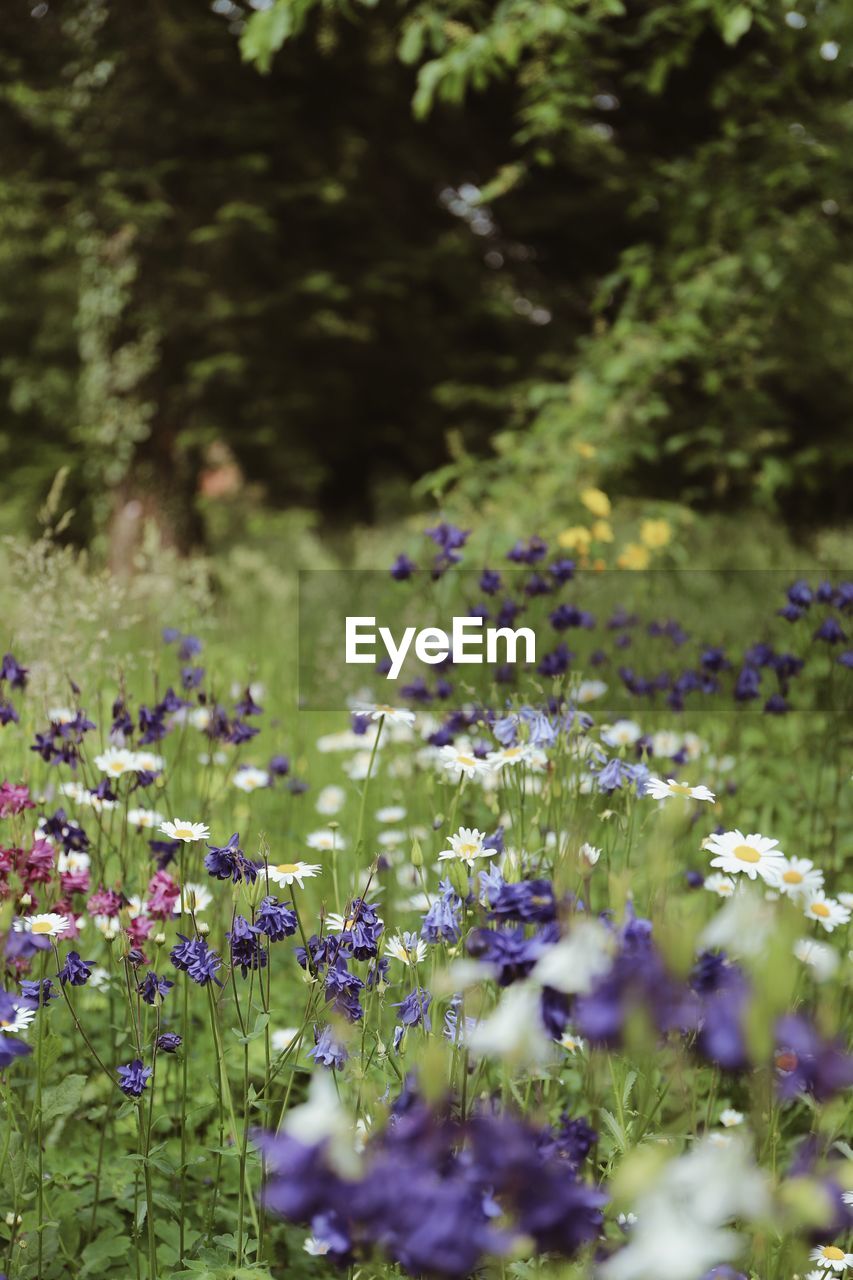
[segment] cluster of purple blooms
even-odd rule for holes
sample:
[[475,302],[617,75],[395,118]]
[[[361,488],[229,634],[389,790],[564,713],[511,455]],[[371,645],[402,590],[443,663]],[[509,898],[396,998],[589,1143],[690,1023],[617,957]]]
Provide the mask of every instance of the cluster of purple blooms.
[[[645,675],[619,661],[615,672],[627,694],[652,701],[661,696],[669,710],[682,711],[691,695],[714,696],[727,690],[735,702],[749,703],[762,698],[764,713],[778,716],[790,710],[788,696],[792,681],[802,672],[806,659],[762,641],[746,649],[741,657],[729,657],[718,644],[700,644],[695,664]],[[512,627],[534,598],[556,594],[563,585],[577,578],[574,561],[559,557],[545,567],[549,547],[540,536],[516,543],[505,555],[510,564],[533,569],[518,585],[497,569],[488,568],[479,573],[478,586],[485,599],[468,604],[467,614],[502,627]],[[839,647],[837,663],[853,668],[853,652],[844,619],[853,612],[853,582],[820,582],[814,588],[802,579],[788,587],[786,602],[776,613],[791,623],[806,619],[812,610],[819,610],[809,633],[811,647]],[[674,650],[681,650],[691,639],[677,619],[651,619],[644,627],[638,614],[620,607],[601,622],[605,634],[611,634],[616,651],[626,651],[633,646],[632,632],[642,627],[649,638],[667,641]],[[429,571],[436,578],[459,564],[470,532],[443,521],[425,533],[440,549]],[[599,625],[594,613],[565,600],[555,605],[547,615],[548,625],[558,635],[571,630],[593,632]],[[400,689],[404,698],[420,702],[447,699],[454,690],[447,676],[453,667],[452,657],[432,668],[442,674],[431,690],[420,675]],[[535,672],[548,679],[569,673],[577,656],[563,640],[540,657]],[[400,554],[389,571],[395,581],[406,581],[418,573],[418,565],[405,554]],[[605,667],[613,659],[601,646],[585,655],[584,666]],[[519,669],[503,664],[491,673],[497,683],[513,683]],[[765,673],[774,684],[763,688]]]
[[487,1106],[464,1117],[450,1101],[438,1108],[428,1105],[409,1082],[392,1107],[388,1126],[367,1142],[359,1174],[345,1177],[337,1169],[324,1139],[310,1145],[290,1136],[259,1135],[258,1143],[272,1172],[264,1196],[270,1210],[310,1228],[333,1262],[346,1266],[376,1247],[412,1275],[460,1278],[472,1274],[487,1255],[507,1255],[519,1239],[533,1240],[537,1251],[569,1259],[600,1234],[607,1195],[583,1181],[580,1169],[597,1136],[583,1119],[563,1117],[555,1127],[537,1128],[510,1114]]
[[[659,1036],[685,1038],[705,1060],[728,1072],[740,1072],[751,1067],[747,1029],[752,990],[748,975],[721,952],[703,952],[685,981],[672,975],[654,942],[651,922],[636,916],[630,907],[620,928],[605,920],[617,944],[611,964],[588,993],[571,998],[545,987],[542,994],[541,1015],[545,1031],[557,1041],[570,1025],[593,1045],[610,1049],[622,1048],[626,1028],[640,1010]],[[492,924],[472,929],[466,942],[470,954],[489,965],[498,984],[504,988],[527,977],[544,951],[560,938],[559,910],[573,904],[558,903],[548,880],[527,880],[507,886],[493,873],[483,877]],[[780,1019],[775,1030],[774,1060],[779,1097],[790,1100],[805,1093],[821,1102],[853,1085],[853,1059],[839,1040],[824,1040],[805,1010]]]

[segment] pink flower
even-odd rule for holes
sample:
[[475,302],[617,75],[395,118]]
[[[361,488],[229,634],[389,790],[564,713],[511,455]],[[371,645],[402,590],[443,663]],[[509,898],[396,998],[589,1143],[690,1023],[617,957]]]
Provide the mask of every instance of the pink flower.
[[79,870],[61,873],[60,880],[61,889],[64,895],[69,896],[75,893],[87,893],[90,887],[90,875],[88,869]]
[[26,888],[35,883],[49,883],[53,873],[55,853],[53,845],[49,841],[42,839],[36,839],[20,871]]
[[130,921],[126,931],[130,939],[134,946],[140,946],[153,930],[154,926],[154,921],[145,915],[140,915],[135,917]]
[[180,890],[175,880],[165,870],[159,870],[151,879],[148,886],[148,894],[147,911],[150,916],[161,919],[165,919],[172,916],[175,903],[180,895]]
[[7,780],[0,784],[0,818],[16,815],[27,809],[32,809],[36,806],[30,797],[28,787],[23,784],[14,785]]
[[102,887],[88,899],[87,906],[88,912],[93,915],[101,915],[112,917],[118,915],[122,905],[122,897],[118,892]]

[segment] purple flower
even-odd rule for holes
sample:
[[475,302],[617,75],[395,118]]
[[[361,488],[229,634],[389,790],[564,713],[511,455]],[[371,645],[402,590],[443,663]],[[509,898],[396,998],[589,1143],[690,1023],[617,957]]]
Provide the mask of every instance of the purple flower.
[[136,1059],[127,1065],[118,1068],[117,1073],[121,1090],[129,1097],[138,1098],[142,1095],[149,1079],[153,1075],[152,1069],[144,1066],[142,1060]]
[[439,881],[439,895],[433,902],[423,918],[421,929],[421,936],[426,942],[435,943],[445,941],[454,945],[461,937],[461,912],[462,902],[449,879]]
[[78,952],[71,950],[68,954],[64,965],[58,972],[57,976],[63,985],[68,982],[73,986],[83,986],[88,982],[91,970],[94,966],[94,961],[82,961]]
[[397,581],[403,581],[409,579],[418,566],[404,553],[400,553],[395,560],[390,569],[390,576]]
[[230,942],[232,965],[239,966],[244,980],[250,970],[259,970],[267,965],[267,954],[261,943],[259,928],[251,924],[240,914],[234,916],[231,932],[226,934],[226,939]]
[[28,669],[21,666],[12,653],[6,653],[0,664],[0,681],[7,680],[11,687],[21,689],[25,688],[27,681]]
[[24,999],[32,1002],[38,1007],[47,1007],[50,1001],[59,998],[59,992],[55,990],[51,978],[46,978],[42,980],[21,980],[21,993]]
[[298,926],[297,916],[288,903],[280,903],[275,897],[264,897],[259,906],[255,922],[257,929],[267,937],[270,942],[276,942],[294,934]]
[[418,987],[409,994],[403,1001],[395,1003],[392,1007],[400,1009],[400,1020],[406,1027],[419,1025],[423,1022],[426,1030],[431,1030],[431,1021],[428,1012],[432,997],[426,989]]
[[787,1015],[781,1019],[776,1028],[776,1066],[779,1073],[779,1093],[782,1098],[789,1100],[805,1092],[822,1102],[853,1086],[853,1057],[847,1053],[841,1040],[824,1041],[812,1024],[801,1015]]
[[831,645],[834,645],[846,641],[847,635],[837,620],[832,616],[828,616],[813,633],[814,640],[821,640]]
[[348,1058],[348,1054],[344,1045],[335,1038],[330,1027],[326,1025],[319,1034],[315,1027],[315,1047],[307,1054],[313,1060],[330,1069],[341,1070]]
[[152,1006],[160,1004],[174,984],[163,977],[158,977],[153,971],[149,971],[145,979],[136,987],[144,1002]]
[[178,1034],[166,1032],[162,1034],[157,1041],[157,1048],[161,1051],[167,1053],[176,1053],[182,1042],[182,1037]]
[[211,949],[203,938],[189,939],[182,934],[178,934],[180,941],[170,952],[171,961],[176,968],[187,973],[190,978],[199,985],[206,985],[212,980],[222,985],[215,976],[222,963],[221,958]]
[[550,881],[542,879],[512,883],[504,883],[490,900],[492,914],[495,919],[512,920],[524,923],[553,921],[556,917],[556,902],[553,887]]
[[325,999],[332,1004],[334,1009],[352,1022],[360,1020],[363,1016],[358,993],[364,986],[363,981],[349,971],[346,959],[338,953],[333,962],[329,964],[325,977]]
[[248,860],[239,845],[239,834],[234,832],[225,846],[208,846],[209,851],[204,860],[204,864],[209,873],[216,878],[222,880],[230,879],[236,884],[243,880],[247,883],[254,883],[258,874],[258,868]]

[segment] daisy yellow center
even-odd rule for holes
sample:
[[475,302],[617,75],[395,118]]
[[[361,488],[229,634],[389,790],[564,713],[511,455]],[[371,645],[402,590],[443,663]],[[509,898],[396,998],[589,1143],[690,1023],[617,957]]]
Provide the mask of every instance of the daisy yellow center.
[[670,790],[675,793],[684,795],[688,794],[692,791],[692,787],[688,784],[682,783],[672,783],[670,786]]
[[468,755],[458,755],[458,763],[467,766],[473,766],[477,763],[475,759]]
[[800,884],[803,880],[803,875],[798,871],[791,869],[783,873],[783,881],[788,884]]
[[124,764],[121,762],[114,762],[109,766],[111,773],[118,775],[122,774],[124,771]]
[[191,828],[184,826],[177,826],[175,829],[175,835],[179,838],[189,838],[193,836],[193,832]]
[[839,1261],[844,1258],[844,1254],[842,1250],[835,1246],[825,1246],[822,1250],[823,1256],[830,1261]]
[[741,844],[734,847],[732,851],[734,857],[741,861],[754,864],[760,861],[761,856],[760,852],[753,847],[745,844]]
[[32,927],[32,932],[38,934],[49,934],[52,930],[53,927],[51,921],[36,921]]
[[811,907],[811,913],[821,918],[827,918],[830,914],[830,910],[826,903],[822,902],[814,902]]
[[464,858],[469,858],[475,856],[478,851],[478,847],[474,844],[470,843],[465,843],[460,846],[460,855]]
[[376,711],[386,714],[393,713],[394,709],[391,705],[387,704],[381,704],[376,707]]
[[11,1021],[4,1019],[0,1019],[0,1027],[4,1028],[13,1025]]
[[512,747],[505,749],[504,753],[506,758],[517,756],[521,751],[521,747]]
[[298,864],[278,864],[276,868],[277,871],[283,874],[292,874],[298,871]]

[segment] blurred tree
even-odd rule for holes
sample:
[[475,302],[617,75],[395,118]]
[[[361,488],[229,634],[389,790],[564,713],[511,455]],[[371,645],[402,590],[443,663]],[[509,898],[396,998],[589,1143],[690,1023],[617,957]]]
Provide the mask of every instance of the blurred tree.
[[[544,280],[541,301],[557,322],[548,331],[550,358],[506,400],[512,433],[500,434],[489,462],[465,454],[437,477],[438,487],[459,480],[473,502],[531,494],[534,509],[559,504],[571,445],[595,442],[604,479],[630,490],[710,505],[761,503],[800,521],[848,516],[853,460],[853,204],[853,103],[849,94],[853,9],[840,0],[777,3],[772,0],[419,0],[398,10],[399,57],[419,70],[412,108],[420,119],[448,106],[470,112],[495,83],[513,97],[503,163],[483,188],[507,234],[524,241]],[[275,0],[249,19],[242,37],[244,53],[264,69],[281,46],[285,60],[300,55],[285,48],[319,10],[326,22],[330,0]],[[368,4],[355,10],[358,26],[371,26],[383,10]],[[566,321],[573,311],[583,330],[565,347]],[[465,421],[465,405],[456,404],[456,421]]]
[[472,169],[491,171],[507,124],[500,94],[462,126],[449,116],[421,126],[410,115],[413,76],[396,58],[390,22],[365,31],[324,26],[311,44],[264,79],[244,61],[222,5],[176,11],[162,2],[128,6],[106,0],[68,0],[63,6],[18,4],[7,14],[0,107],[7,144],[0,213],[8,234],[0,254],[1,376],[9,396],[0,435],[14,464],[5,481],[47,486],[50,471],[73,449],[84,533],[119,521],[124,545],[129,522],[149,513],[182,545],[199,536],[194,497],[206,453],[219,442],[233,449],[243,475],[274,503],[317,500],[334,516],[369,515],[374,491],[389,476],[413,478],[442,460],[448,413],[437,390],[442,384],[469,387],[468,442],[482,447],[505,411],[501,394],[538,355],[536,326],[521,321],[484,255],[481,231],[453,212],[447,184]]

